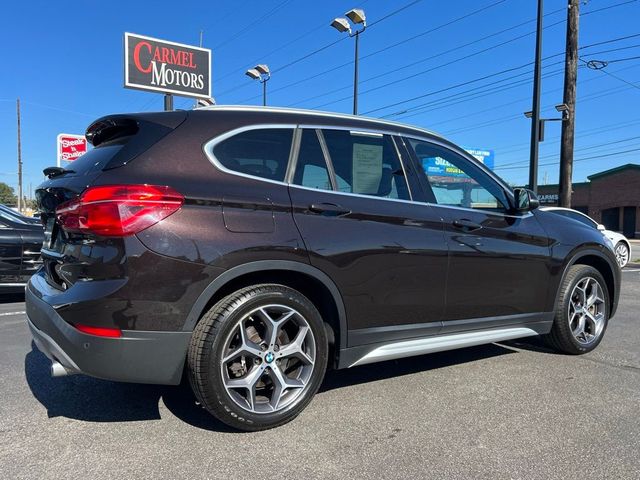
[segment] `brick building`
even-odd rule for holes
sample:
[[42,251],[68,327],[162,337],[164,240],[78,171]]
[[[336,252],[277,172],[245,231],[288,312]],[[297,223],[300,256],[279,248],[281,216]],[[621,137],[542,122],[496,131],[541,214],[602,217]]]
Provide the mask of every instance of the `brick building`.
[[[640,238],[640,164],[627,164],[622,166],[607,170],[588,176],[588,182],[573,183],[572,202],[572,208],[587,214],[610,230],[619,231],[629,238]],[[557,205],[559,188],[557,184],[552,185],[542,185],[537,188],[542,205]]]

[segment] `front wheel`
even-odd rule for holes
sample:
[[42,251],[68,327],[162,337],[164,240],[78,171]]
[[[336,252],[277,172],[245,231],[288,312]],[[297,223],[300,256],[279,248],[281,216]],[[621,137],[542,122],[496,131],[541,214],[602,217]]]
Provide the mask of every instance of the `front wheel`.
[[603,337],[608,323],[609,309],[609,294],[604,279],[598,270],[590,266],[584,265],[574,265],[569,268],[561,286],[554,322],[551,332],[544,337],[548,344],[557,350],[570,354],[583,354],[591,351],[597,347]]
[[620,267],[621,268],[625,267],[629,260],[629,248],[623,241],[619,241],[616,245],[614,249],[616,259]]
[[295,418],[309,403],[321,384],[326,368],[328,351],[326,334],[321,316],[312,302],[295,290],[281,285],[263,284],[242,289],[226,297],[211,308],[203,317],[194,331],[188,355],[189,377],[194,393],[204,407],[219,420],[239,430],[254,431],[279,426]]

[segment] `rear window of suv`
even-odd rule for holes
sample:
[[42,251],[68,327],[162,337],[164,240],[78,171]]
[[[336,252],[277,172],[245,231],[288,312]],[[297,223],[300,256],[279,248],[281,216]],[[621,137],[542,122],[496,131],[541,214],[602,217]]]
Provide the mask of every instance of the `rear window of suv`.
[[259,129],[242,132],[226,139],[214,146],[213,154],[219,163],[225,168],[232,171],[276,181],[284,181],[290,154],[293,134],[293,128],[275,128],[273,129]]

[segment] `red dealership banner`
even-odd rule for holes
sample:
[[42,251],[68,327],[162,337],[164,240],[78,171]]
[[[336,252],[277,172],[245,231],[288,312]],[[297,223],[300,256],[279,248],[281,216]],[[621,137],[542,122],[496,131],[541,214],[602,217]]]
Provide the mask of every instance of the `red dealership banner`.
[[124,87],[199,98],[209,98],[211,94],[210,72],[211,66],[211,50],[157,39],[129,33],[124,33],[124,66],[125,72]]

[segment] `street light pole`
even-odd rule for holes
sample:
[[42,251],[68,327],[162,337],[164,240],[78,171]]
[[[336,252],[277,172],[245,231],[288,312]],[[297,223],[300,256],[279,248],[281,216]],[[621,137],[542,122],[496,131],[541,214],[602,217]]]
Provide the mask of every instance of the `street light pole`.
[[536,40],[534,73],[532,114],[531,119],[531,133],[530,156],[529,179],[529,188],[536,193],[538,185],[538,152],[540,133],[540,108],[541,86],[541,64],[542,40],[543,0],[538,0]]
[[353,115],[358,115],[358,86],[359,78],[358,80],[359,72],[359,35],[362,31],[356,31],[355,36],[355,48],[354,71],[354,83],[353,106]]
[[259,64],[253,68],[246,71],[245,74],[254,80],[258,80],[262,84],[263,98],[263,106],[267,106],[267,82],[271,79],[271,74],[269,68],[266,64]]
[[335,18],[330,25],[341,33],[347,32],[350,37],[355,37],[354,75],[353,114],[357,116],[358,110],[358,94],[359,72],[359,36],[366,28],[366,19],[365,12],[361,9],[352,9],[345,14],[354,25],[363,25],[360,30],[353,31],[349,22],[346,18]]
[[263,86],[263,106],[266,106],[267,104],[267,83],[268,79],[261,81],[261,82]]
[[18,163],[18,192],[17,207],[19,212],[22,212],[24,206],[23,203],[22,178],[22,166],[21,143],[21,121],[20,106],[20,102],[19,97],[16,102],[17,116],[17,157]]

